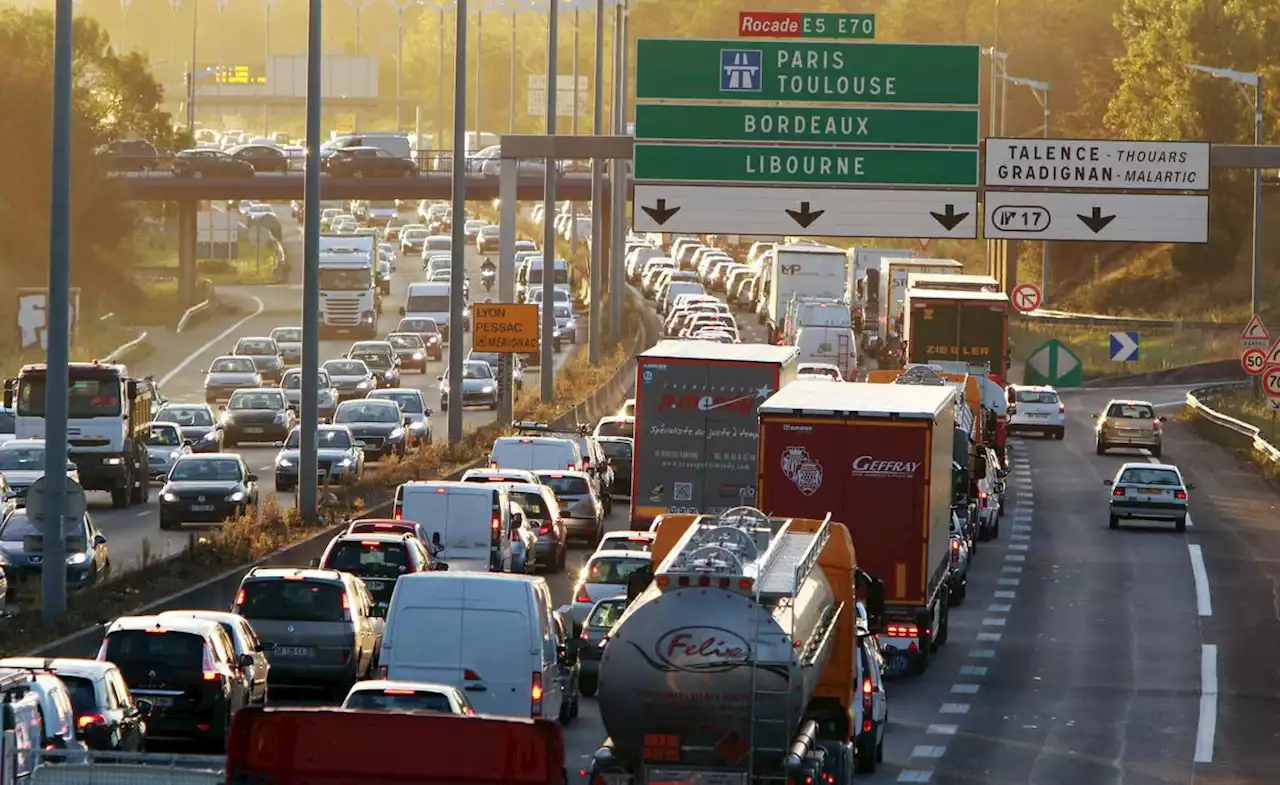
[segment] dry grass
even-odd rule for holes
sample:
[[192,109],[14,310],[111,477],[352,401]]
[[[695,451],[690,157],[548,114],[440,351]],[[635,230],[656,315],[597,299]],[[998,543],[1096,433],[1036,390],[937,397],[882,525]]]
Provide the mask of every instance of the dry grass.
[[1110,360],[1110,333],[1121,328],[1106,328],[1020,320],[1010,323],[1009,335],[1015,361],[1023,361],[1049,339],[1056,339],[1067,345],[1081,360],[1086,379],[1116,375],[1152,372],[1204,362],[1234,358],[1239,356],[1238,338],[1234,333],[1222,330],[1200,330],[1188,328],[1137,327],[1140,337],[1139,360],[1121,363]]
[[[1280,492],[1280,464],[1272,462],[1268,456],[1253,448],[1252,441],[1247,438],[1211,422],[1187,406],[1178,419],[1190,423],[1199,435],[1208,440],[1232,450],[1236,455],[1252,463],[1259,474]],[[1263,435],[1273,444],[1277,443],[1277,426],[1265,404],[1244,391],[1234,391],[1202,399],[1205,403],[1217,411],[1260,428]]]

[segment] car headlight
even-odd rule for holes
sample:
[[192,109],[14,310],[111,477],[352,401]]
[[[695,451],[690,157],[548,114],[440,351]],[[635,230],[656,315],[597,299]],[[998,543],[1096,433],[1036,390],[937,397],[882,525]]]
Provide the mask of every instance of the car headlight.
[[283,425],[287,423],[287,416],[286,412],[278,412],[275,416],[275,422],[279,425]]
[[104,463],[107,465],[119,465],[123,464],[123,458],[116,456],[112,456],[104,459]]
[[169,456],[171,461],[177,460],[182,453],[179,451],[172,451]]
[[416,421],[409,424],[409,430],[420,430],[424,429],[426,425],[425,421]]
[[350,457],[346,457],[339,461],[338,465],[342,467],[346,467],[352,465],[353,461]]
[[395,373],[394,369],[385,371],[383,375],[385,379],[390,380],[395,377]]
[[67,565],[74,566],[83,565],[89,561],[89,557],[87,553],[73,553],[69,555],[66,560]]
[[489,394],[487,393],[492,393],[495,389],[493,385],[486,385],[482,387],[482,393]]
[[429,336],[429,343],[439,343],[441,337],[437,334]]
[[387,438],[390,440],[396,440],[402,438],[404,435],[404,429],[399,427],[390,432]]
[[465,308],[465,307],[462,309],[462,313],[464,317],[469,317],[471,314],[471,309],[469,308]]
[[357,385],[357,389],[367,389],[373,386],[372,380],[366,379],[360,381]]
[[425,357],[424,353],[420,352],[416,352],[412,355],[412,359],[416,361],[421,361]]
[[170,492],[164,492],[161,497],[164,502],[168,502],[172,503],[177,501],[177,496]]
[[216,440],[217,432],[215,431],[210,431],[205,434],[201,439],[203,441],[212,441]]
[[290,468],[293,466],[293,462],[287,458],[279,458],[276,464],[278,468]]
[[246,494],[242,491],[236,491],[228,496],[227,500],[231,502],[241,502],[246,498]]

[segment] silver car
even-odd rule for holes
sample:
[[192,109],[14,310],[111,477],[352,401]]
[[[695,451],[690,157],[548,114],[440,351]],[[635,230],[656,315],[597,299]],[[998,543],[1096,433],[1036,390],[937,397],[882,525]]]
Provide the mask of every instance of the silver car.
[[[477,352],[473,349],[467,356],[467,361],[481,361],[489,364],[495,377],[498,377],[500,368],[500,354],[496,352]],[[512,377],[514,390],[518,393],[523,389],[523,362],[518,355],[512,355]]]
[[1170,464],[1131,462],[1123,464],[1113,479],[1103,481],[1104,485],[1111,488],[1109,500],[1109,524],[1111,529],[1120,529],[1120,520],[1148,520],[1174,523],[1176,532],[1186,531],[1188,516],[1188,491],[1194,489],[1194,484],[1185,483],[1178,468]]
[[[495,411],[498,407],[497,380],[490,365],[486,362],[468,361],[464,363],[459,405],[464,408],[468,406],[486,406]],[[440,382],[440,409],[446,412],[454,396],[452,383],[447,372],[436,379]]]
[[269,383],[278,383],[284,371],[284,365],[280,350],[275,341],[269,337],[245,337],[238,340],[232,354],[238,356],[246,356],[252,359],[263,379]]
[[214,404],[227,402],[235,391],[242,388],[262,388],[263,379],[251,357],[228,355],[216,358],[207,369],[204,382],[205,402]]
[[298,365],[301,361],[302,327],[280,327],[272,330],[269,336],[275,341],[285,365]]
[[[44,476],[45,462],[45,444],[44,439],[16,439],[0,444],[0,474],[4,479],[9,491],[20,503],[28,488],[38,479]],[[67,464],[67,476],[79,483],[78,467],[69,460]]]
[[338,402],[366,397],[368,393],[377,388],[377,382],[368,366],[361,360],[339,359],[325,362],[322,366],[322,370],[327,373],[338,395]]
[[164,481],[173,465],[180,456],[191,452],[191,447],[185,443],[180,428],[175,423],[161,422],[151,422],[144,441],[148,452],[148,472],[152,481]]
[[411,388],[396,387],[386,388],[372,392],[367,397],[371,399],[386,399],[395,401],[400,407],[407,424],[407,436],[411,446],[423,446],[431,444],[433,440],[433,432],[430,418],[434,413],[425,403],[425,399],[421,391]]
[[[318,416],[323,420],[331,417],[338,403],[338,393],[326,370],[319,370],[318,375],[318,385],[317,404]],[[289,369],[284,375],[280,385],[290,406],[300,411],[301,405],[301,369]]]

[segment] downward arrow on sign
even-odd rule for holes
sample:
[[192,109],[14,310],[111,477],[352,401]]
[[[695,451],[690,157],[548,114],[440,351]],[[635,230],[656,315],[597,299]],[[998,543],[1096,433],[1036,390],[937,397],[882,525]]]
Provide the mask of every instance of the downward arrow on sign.
[[681,207],[675,207],[667,208],[665,199],[658,198],[654,207],[648,207],[642,206],[641,209],[655,221],[660,226],[680,211]]
[[1090,215],[1076,215],[1081,221],[1096,234],[1109,225],[1116,217],[1116,215],[1103,216],[1102,211],[1100,207],[1093,207]]

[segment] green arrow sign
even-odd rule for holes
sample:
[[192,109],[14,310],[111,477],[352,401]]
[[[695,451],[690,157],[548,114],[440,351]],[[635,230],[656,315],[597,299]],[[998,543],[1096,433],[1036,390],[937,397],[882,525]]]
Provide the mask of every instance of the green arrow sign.
[[700,105],[638,104],[636,108],[635,134],[637,139],[670,140],[710,140],[834,144],[976,146],[978,141],[979,112],[971,109],[915,109],[800,107],[779,107],[748,105]]
[[976,186],[978,181],[978,156],[976,150],[884,148],[783,147],[662,144],[636,144],[634,155],[635,180],[766,183],[807,183],[816,184]]
[[637,99],[729,99],[745,101],[912,104],[978,106],[980,47],[970,45],[854,43],[824,43],[796,41],[640,39],[637,43]]
[[1064,344],[1054,338],[1039,347],[1028,357],[1024,374],[1023,383],[1029,385],[1048,385],[1058,387],[1076,387],[1081,385],[1083,380],[1083,366],[1079,357]]

